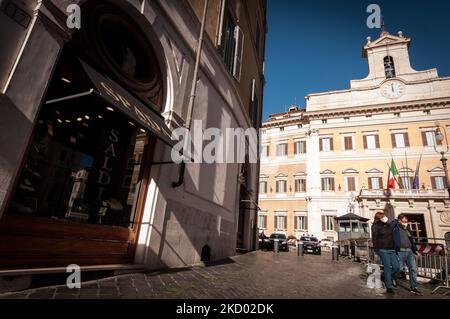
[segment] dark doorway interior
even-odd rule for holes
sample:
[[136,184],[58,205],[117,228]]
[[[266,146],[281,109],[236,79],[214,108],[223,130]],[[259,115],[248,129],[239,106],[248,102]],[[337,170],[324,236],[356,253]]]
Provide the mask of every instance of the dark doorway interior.
[[89,80],[84,78],[77,57],[67,51],[63,51],[37,120],[24,161],[7,209],[0,223],[0,268],[44,267],[54,266],[132,263],[141,212],[143,206],[149,167],[144,164],[151,154],[153,139],[149,132],[97,96],[88,95],[65,99],[78,93],[86,92],[90,86]]
[[417,242],[427,242],[427,237],[428,237],[425,224],[425,219],[423,214],[406,214],[404,215],[408,218],[410,231]]
[[243,249],[244,247],[244,242],[245,224],[245,220],[247,208],[246,209],[245,201],[248,197],[247,193],[245,191],[244,186],[241,186],[239,201],[239,207],[238,226],[237,237],[236,248],[239,249]]

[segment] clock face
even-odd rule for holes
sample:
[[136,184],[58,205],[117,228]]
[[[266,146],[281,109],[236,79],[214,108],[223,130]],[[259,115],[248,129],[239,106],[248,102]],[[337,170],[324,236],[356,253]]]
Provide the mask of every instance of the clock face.
[[381,87],[381,92],[383,96],[392,99],[398,98],[402,96],[406,89],[404,83],[403,83],[399,81],[391,81],[384,83]]

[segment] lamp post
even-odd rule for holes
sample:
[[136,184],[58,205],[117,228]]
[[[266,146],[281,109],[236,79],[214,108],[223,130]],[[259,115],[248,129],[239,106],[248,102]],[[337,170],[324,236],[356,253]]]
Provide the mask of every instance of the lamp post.
[[[439,125],[439,123],[436,123],[436,132],[435,130],[436,143],[434,143],[434,147],[435,151],[441,155],[441,160],[445,175],[445,185],[450,197],[450,185],[448,173],[447,162],[447,158],[444,156],[450,151],[449,146],[448,139],[446,130]],[[438,142],[442,145],[444,141],[445,139],[445,148],[443,145],[440,151],[437,146]],[[441,129],[443,129],[444,133],[442,133]]]

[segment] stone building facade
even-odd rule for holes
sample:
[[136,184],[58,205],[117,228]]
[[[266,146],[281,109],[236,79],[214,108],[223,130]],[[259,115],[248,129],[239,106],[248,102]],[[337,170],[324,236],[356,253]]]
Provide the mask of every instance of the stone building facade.
[[[285,113],[271,115],[263,125],[262,156],[260,183],[260,207],[259,228],[267,234],[279,230],[289,235],[313,234],[319,238],[337,239],[337,226],[335,218],[351,211],[371,220],[377,211],[387,211],[391,218],[401,213],[407,214],[416,237],[432,237],[443,238],[450,230],[450,201],[446,186],[446,175],[440,159],[439,151],[446,151],[450,136],[450,77],[439,77],[436,69],[417,71],[411,68],[408,50],[411,39],[399,32],[396,36],[384,31],[374,42],[369,37],[363,49],[363,57],[368,60],[369,74],[365,79],[351,81],[348,90],[309,94],[306,98],[306,110],[293,106]],[[388,172],[393,157],[399,172],[395,189],[387,190]],[[419,186],[416,190],[413,185],[419,161]],[[438,127],[443,140],[436,140],[436,131]]]
[[[100,269],[139,267],[153,269],[194,264],[203,260],[220,260],[235,254],[236,247],[253,251],[257,237],[256,207],[259,167],[258,163],[214,164],[187,163],[184,171],[179,164],[171,163],[171,130],[188,125],[188,118],[202,121],[202,128],[260,128],[264,82],[263,68],[266,27],[266,3],[262,0],[187,0],[183,1],[113,0],[100,1],[0,0],[0,9],[0,153],[0,269],[62,267],[73,264]],[[204,11],[206,20],[198,71],[198,81],[193,79]],[[71,28],[67,18],[76,19],[76,4],[80,7],[81,29]],[[191,115],[188,108],[193,83],[197,85]]]

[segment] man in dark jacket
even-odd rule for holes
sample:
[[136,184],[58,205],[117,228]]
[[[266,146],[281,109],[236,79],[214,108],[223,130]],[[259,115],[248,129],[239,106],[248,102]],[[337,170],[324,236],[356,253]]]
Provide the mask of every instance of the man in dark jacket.
[[401,268],[406,263],[408,269],[410,285],[410,292],[417,294],[422,294],[417,288],[417,269],[416,264],[415,255],[417,255],[417,250],[414,239],[408,229],[408,220],[406,216],[401,213],[397,218],[397,220],[392,221],[393,230],[393,236],[395,245],[395,249],[399,258]]

